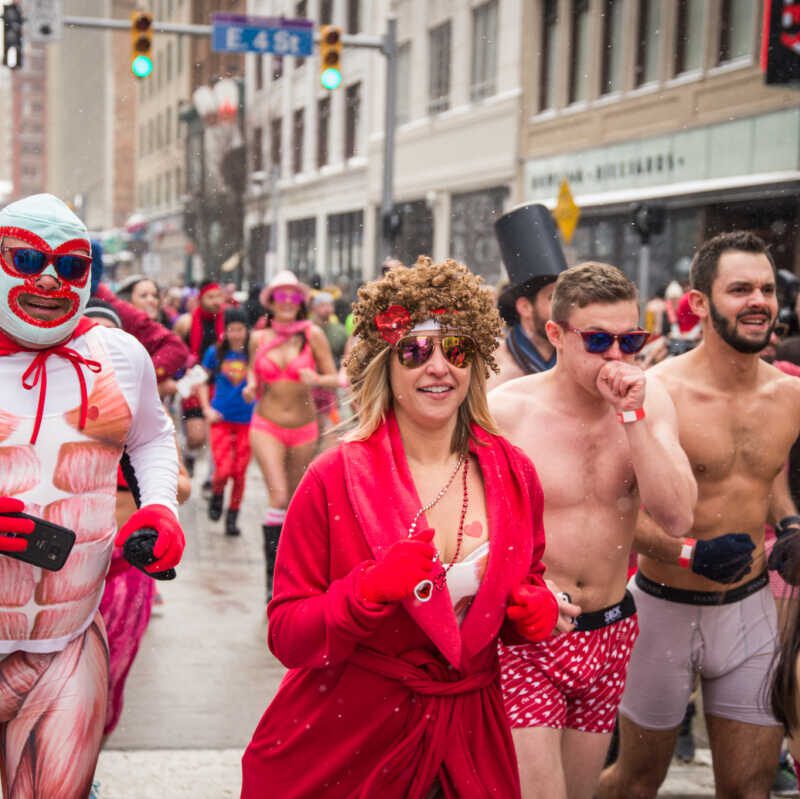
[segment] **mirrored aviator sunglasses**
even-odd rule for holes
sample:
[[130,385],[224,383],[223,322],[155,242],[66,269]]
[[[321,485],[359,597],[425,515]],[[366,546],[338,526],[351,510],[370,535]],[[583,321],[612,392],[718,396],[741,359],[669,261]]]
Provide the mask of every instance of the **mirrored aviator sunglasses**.
[[574,327],[563,321],[561,325],[567,330],[579,334],[583,340],[584,347],[587,352],[594,354],[601,354],[607,352],[617,340],[619,347],[622,353],[630,355],[640,352],[648,341],[650,334],[644,330],[636,330],[616,335],[606,331],[583,330]]
[[446,335],[441,337],[429,335],[416,335],[402,338],[395,347],[401,365],[410,369],[417,368],[425,364],[431,357],[438,341],[444,357],[451,365],[459,368],[466,368],[473,361],[476,350],[476,345],[470,337],[459,335]]
[[78,282],[84,279],[91,267],[91,257],[77,254],[58,254],[48,253],[31,248],[17,247],[4,248],[4,253],[10,253],[12,266],[19,273],[26,276],[34,276],[43,272],[49,263],[52,263],[58,276],[62,279],[71,282]]

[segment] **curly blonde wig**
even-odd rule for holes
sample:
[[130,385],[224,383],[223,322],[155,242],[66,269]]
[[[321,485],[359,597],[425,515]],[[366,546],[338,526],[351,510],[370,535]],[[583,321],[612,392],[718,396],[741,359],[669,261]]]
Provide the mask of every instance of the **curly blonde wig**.
[[491,293],[484,288],[482,279],[451,258],[435,265],[429,257],[420,257],[413,267],[395,266],[381,278],[363,286],[353,307],[356,342],[346,363],[354,405],[357,409],[356,427],[344,440],[360,440],[370,436],[384,418],[392,402],[389,375],[390,344],[382,337],[375,324],[375,317],[398,305],[409,313],[408,329],[433,317],[445,329],[469,336],[475,341],[477,349],[467,397],[460,409],[453,442],[453,451],[464,451],[470,436],[469,425],[474,422],[492,434],[499,434],[486,402],[486,380],[490,368],[499,371],[493,356],[501,330],[501,321]]
[[484,376],[488,377],[488,369],[500,371],[492,354],[497,347],[501,329],[501,322],[492,294],[483,284],[483,279],[475,275],[465,266],[451,259],[435,264],[428,256],[420,256],[412,267],[393,267],[381,278],[366,284],[359,289],[358,298],[353,307],[355,345],[346,364],[350,384],[355,384],[368,364],[390,344],[381,336],[375,324],[375,318],[393,306],[401,306],[410,314],[411,322],[409,328],[435,316],[442,328],[470,336],[475,342],[484,365]]

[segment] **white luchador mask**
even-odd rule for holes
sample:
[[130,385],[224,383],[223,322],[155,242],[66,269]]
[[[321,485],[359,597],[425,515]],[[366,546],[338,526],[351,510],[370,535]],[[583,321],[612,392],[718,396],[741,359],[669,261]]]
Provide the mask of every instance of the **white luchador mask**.
[[[91,251],[87,227],[61,200],[50,194],[37,194],[9,204],[0,211],[0,330],[19,342],[35,348],[44,348],[56,345],[67,339],[76,327],[88,301],[91,289]],[[56,285],[49,290],[37,285],[42,274],[54,278]],[[35,306],[42,310],[38,318],[29,313]],[[71,255],[78,251],[86,251],[82,256]]]

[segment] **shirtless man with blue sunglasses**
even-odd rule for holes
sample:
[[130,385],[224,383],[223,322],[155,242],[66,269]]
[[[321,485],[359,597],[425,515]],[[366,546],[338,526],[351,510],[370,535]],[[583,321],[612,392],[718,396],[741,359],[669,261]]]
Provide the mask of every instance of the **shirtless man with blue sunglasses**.
[[547,540],[544,562],[561,599],[560,634],[538,644],[505,647],[501,653],[504,697],[517,750],[524,799],[591,799],[604,761],[624,685],[627,666],[638,631],[634,602],[626,588],[630,553],[640,505],[644,505],[667,533],[678,538],[690,529],[697,487],[687,458],[679,444],[676,412],[667,391],[657,382],[649,380],[633,360],[647,341],[647,333],[640,329],[636,287],[614,266],[588,262],[561,272],[556,283],[547,335],[558,357],[551,371],[512,380],[489,394],[490,408],[504,434],[534,461],[545,492],[544,518]]

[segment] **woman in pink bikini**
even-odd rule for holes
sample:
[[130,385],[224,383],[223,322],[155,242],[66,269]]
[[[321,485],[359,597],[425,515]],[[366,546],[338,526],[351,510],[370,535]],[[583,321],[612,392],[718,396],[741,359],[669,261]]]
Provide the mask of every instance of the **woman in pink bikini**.
[[316,453],[318,440],[318,427],[312,387],[334,388],[339,384],[332,353],[324,332],[305,318],[308,290],[291,271],[283,270],[273,278],[266,293],[268,323],[266,329],[251,334],[248,382],[242,396],[248,401],[257,400],[251,422],[250,435],[252,450],[267,485],[269,500],[263,526],[268,599],[271,595],[272,577],[279,536],[289,501],[306,468]]

